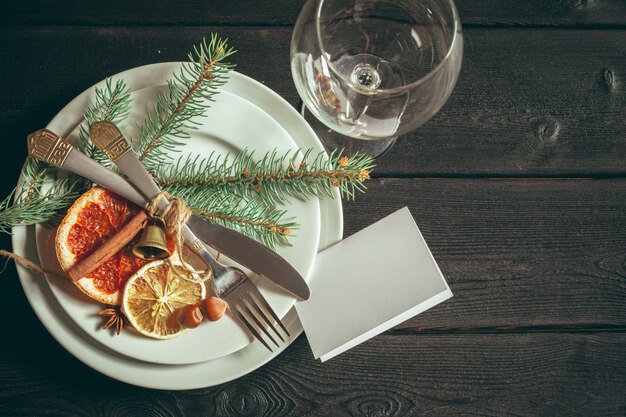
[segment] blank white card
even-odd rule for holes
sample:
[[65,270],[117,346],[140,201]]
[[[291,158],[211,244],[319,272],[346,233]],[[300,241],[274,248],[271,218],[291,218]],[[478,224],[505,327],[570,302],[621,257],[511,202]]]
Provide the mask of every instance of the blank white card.
[[318,254],[311,282],[311,296],[308,301],[296,302],[296,309],[315,357],[323,362],[375,336],[452,297],[452,293],[408,209],[405,207]]

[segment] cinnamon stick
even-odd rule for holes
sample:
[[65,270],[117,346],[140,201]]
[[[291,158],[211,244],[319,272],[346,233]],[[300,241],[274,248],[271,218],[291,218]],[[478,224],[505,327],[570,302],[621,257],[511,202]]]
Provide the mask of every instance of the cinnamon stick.
[[138,232],[144,227],[148,217],[146,211],[142,210],[137,214],[118,231],[115,235],[105,242],[92,253],[72,267],[68,272],[70,279],[75,282],[92,272],[131,241]]

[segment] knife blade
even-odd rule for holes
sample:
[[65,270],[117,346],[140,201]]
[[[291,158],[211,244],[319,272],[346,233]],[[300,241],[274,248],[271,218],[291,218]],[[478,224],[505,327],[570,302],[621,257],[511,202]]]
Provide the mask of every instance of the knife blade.
[[[187,223],[202,241],[233,260],[292,293],[299,298],[306,300],[310,295],[309,287],[296,269],[277,253],[256,241],[235,231],[214,223],[210,223],[196,215],[192,215]],[[142,207],[146,207],[149,201],[142,193],[122,177],[93,160],[52,131],[46,129],[42,129],[28,135],[28,152],[34,158],[77,174],[116,193]]]

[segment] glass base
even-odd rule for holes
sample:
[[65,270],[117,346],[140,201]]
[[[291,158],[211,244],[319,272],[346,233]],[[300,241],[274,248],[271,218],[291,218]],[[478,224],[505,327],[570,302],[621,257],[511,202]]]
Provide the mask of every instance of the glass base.
[[312,128],[324,146],[328,153],[338,149],[343,149],[345,155],[350,156],[357,152],[367,154],[374,158],[378,158],[384,155],[393,145],[398,137],[386,138],[378,140],[367,140],[357,139],[337,133],[318,120],[311,112],[307,110],[305,105],[301,105],[300,111],[302,115]]

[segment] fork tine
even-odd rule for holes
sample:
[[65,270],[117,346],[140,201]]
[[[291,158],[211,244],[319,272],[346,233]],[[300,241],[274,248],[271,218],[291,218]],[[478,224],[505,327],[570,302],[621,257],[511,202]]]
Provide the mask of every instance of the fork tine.
[[236,314],[238,318],[255,337],[258,340],[271,352],[273,351],[269,344],[268,344],[254,327],[242,313],[239,309],[239,305],[237,305],[235,309]]
[[267,321],[267,317],[261,312],[261,321],[257,316],[250,308],[251,307],[257,311],[261,311],[258,307],[249,296],[244,296],[241,300],[241,306],[245,308],[247,312],[256,324],[267,337],[279,348],[279,345],[264,324],[260,323],[263,321],[271,328],[273,328],[271,322]]
[[255,291],[251,292],[251,296],[266,309],[286,334],[288,337],[292,337],[286,327],[265,299],[260,293],[256,287],[253,287]]
[[254,294],[250,293],[247,298],[247,304],[254,308],[254,309],[262,319],[273,331],[281,340],[282,342],[286,342],[284,338],[276,328],[273,324],[270,318],[261,308],[258,304],[258,300],[256,303]]

